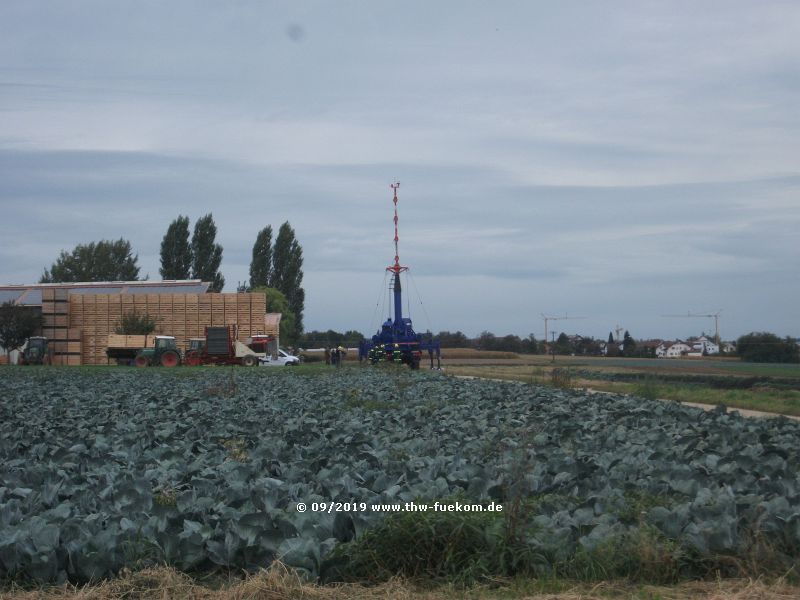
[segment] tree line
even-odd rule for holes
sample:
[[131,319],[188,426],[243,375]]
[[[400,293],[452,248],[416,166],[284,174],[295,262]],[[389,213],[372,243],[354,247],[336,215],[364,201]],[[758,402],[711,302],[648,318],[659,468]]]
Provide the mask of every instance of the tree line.
[[[656,358],[654,349],[637,343],[627,330],[620,342],[615,341],[613,334],[609,333],[604,355],[601,341],[592,337],[572,336],[562,333],[548,344],[531,334],[523,338],[516,335],[499,336],[484,330],[479,336],[471,338],[462,332],[440,331],[434,338],[439,340],[442,348],[472,348],[478,350],[511,352],[519,354],[547,354],[583,356],[601,356],[637,358]],[[737,339],[737,355],[743,360],[750,362],[766,362],[795,363],[800,362],[800,348],[795,340],[789,336],[781,338],[774,334],[765,332],[752,332]],[[313,330],[297,338],[297,344],[304,348],[332,347],[342,345],[348,347],[355,347],[365,337],[360,331],[350,330],[342,333],[333,330],[321,331]]]
[[[303,276],[303,251],[288,220],[282,224],[273,243],[271,224],[258,232],[252,251],[249,285],[239,285],[237,291],[262,292],[266,294],[268,312],[282,312],[281,333],[289,343],[295,341],[302,332],[305,292],[302,286]],[[216,242],[217,228],[210,212],[196,221],[190,236],[190,217],[180,215],[169,224],[160,246],[160,276],[166,280],[198,279],[209,283],[209,292],[221,292],[225,284],[225,278],[220,270],[224,248]],[[140,278],[138,258],[128,240],[120,239],[79,244],[71,251],[62,250],[49,269],[45,269],[39,283],[126,281],[145,280],[149,277]]]
[[[470,338],[460,331],[453,332],[441,331],[437,336],[443,348],[473,348],[477,350],[513,352],[520,354],[539,354],[554,353],[558,355],[597,356],[602,354],[601,341],[591,337],[575,336],[569,336],[565,333],[561,333],[557,338],[548,342],[544,340],[537,340],[534,333],[522,338],[513,334],[502,336],[498,336],[491,332],[485,331],[475,338]],[[622,344],[609,344],[613,355],[635,356],[635,343],[630,335],[626,330],[624,341],[624,346],[628,352],[621,351]]]
[[[431,335],[440,342],[442,348],[472,348],[477,350],[511,352],[521,354],[542,354],[553,351],[557,354],[600,355],[600,343],[592,338],[569,337],[562,333],[552,344],[545,344],[543,340],[537,340],[534,333],[522,338],[513,334],[498,336],[488,331],[483,331],[479,336],[471,338],[460,331],[441,331],[437,334],[433,334],[429,331],[424,334],[425,337]],[[303,333],[296,343],[305,348],[345,345],[351,347],[356,346],[365,336],[359,331],[351,330],[343,333],[332,330],[322,331],[314,331]]]

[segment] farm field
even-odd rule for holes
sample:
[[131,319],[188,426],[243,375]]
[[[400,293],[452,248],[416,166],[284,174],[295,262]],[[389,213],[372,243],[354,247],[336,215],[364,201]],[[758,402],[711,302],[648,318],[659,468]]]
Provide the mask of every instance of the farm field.
[[455,375],[502,379],[544,384],[551,383],[554,370],[566,375],[570,386],[610,392],[641,395],[647,397],[715,405],[789,415],[800,416],[800,364],[766,364],[744,363],[736,359],[636,359],[557,356],[554,363],[549,357],[520,355],[518,359],[475,359],[453,358],[444,361],[447,373]]
[[800,378],[800,364],[771,363],[753,363],[743,362],[737,358],[705,358],[653,359],[610,357],[556,356],[554,362],[551,356],[539,355],[517,354],[502,352],[481,352],[470,349],[442,349],[443,360],[452,365],[472,364],[472,360],[480,361],[484,364],[494,364],[506,366],[517,366],[526,365],[546,367],[550,366],[591,369],[591,370],[632,371],[659,373],[677,372],[687,374],[704,374],[785,377]]
[[624,579],[639,586],[718,577],[778,577],[794,571],[800,555],[800,424],[783,419],[748,419],[720,410],[710,412],[641,398],[616,395],[597,397],[578,391],[508,382],[454,379],[440,373],[374,368],[327,369],[308,366],[295,369],[244,369],[4,368],[0,384],[0,576],[8,585],[66,581],[80,583],[165,564],[192,574],[256,571],[280,560],[308,581],[382,584],[396,576],[467,586],[514,580],[588,582]]

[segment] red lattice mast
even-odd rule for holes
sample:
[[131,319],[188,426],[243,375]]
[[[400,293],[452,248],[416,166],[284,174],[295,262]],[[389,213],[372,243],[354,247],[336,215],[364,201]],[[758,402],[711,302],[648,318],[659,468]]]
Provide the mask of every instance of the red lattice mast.
[[397,205],[398,201],[397,190],[400,186],[399,182],[390,185],[394,192],[393,200],[394,206],[394,243],[395,249],[394,264],[385,270],[398,274],[403,271],[408,270],[408,267],[400,265],[399,260],[398,241],[399,243],[398,226],[398,218]]

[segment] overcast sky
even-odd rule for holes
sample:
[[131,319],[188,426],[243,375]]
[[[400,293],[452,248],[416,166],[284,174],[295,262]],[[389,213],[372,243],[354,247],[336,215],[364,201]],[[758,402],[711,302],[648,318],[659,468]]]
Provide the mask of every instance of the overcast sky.
[[393,261],[391,183],[400,180],[400,257],[411,269],[409,302],[416,329],[544,335],[541,313],[586,317],[549,324],[551,329],[605,338],[618,323],[636,337],[674,338],[713,331],[713,318],[666,318],[665,314],[721,312],[721,335],[728,340],[755,329],[800,337],[800,3],[795,1],[463,2],[82,1],[5,1],[0,4],[0,283],[35,283],[61,250],[98,239],[130,239],[144,275],[159,279],[159,243],[170,221],[182,213],[193,220],[212,211],[224,250],[222,269],[230,292],[245,279],[257,230],[290,221],[305,252],[306,329],[357,329],[366,333],[389,313],[381,292],[385,268]]

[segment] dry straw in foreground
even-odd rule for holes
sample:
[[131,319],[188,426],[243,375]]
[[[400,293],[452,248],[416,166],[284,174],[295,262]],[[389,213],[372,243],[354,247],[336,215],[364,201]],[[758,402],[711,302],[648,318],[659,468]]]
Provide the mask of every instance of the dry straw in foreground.
[[294,573],[278,563],[266,570],[241,580],[219,581],[205,585],[176,570],[165,567],[148,569],[133,573],[127,573],[116,579],[86,586],[62,585],[30,590],[14,586],[0,590],[0,600],[171,600],[176,599],[213,600],[348,600],[353,599],[376,600],[453,600],[457,598],[515,598],[535,600],[606,600],[610,598],[660,600],[795,600],[800,597],[800,589],[780,581],[772,583],[749,580],[726,580],[714,582],[695,582],[672,586],[657,586],[635,585],[622,582],[603,582],[595,584],[580,584],[566,591],[551,594],[535,590],[542,588],[537,581],[510,582],[495,588],[478,587],[465,590],[451,588],[425,589],[404,581],[396,580],[370,587],[352,584],[332,586],[321,586],[304,582]]

